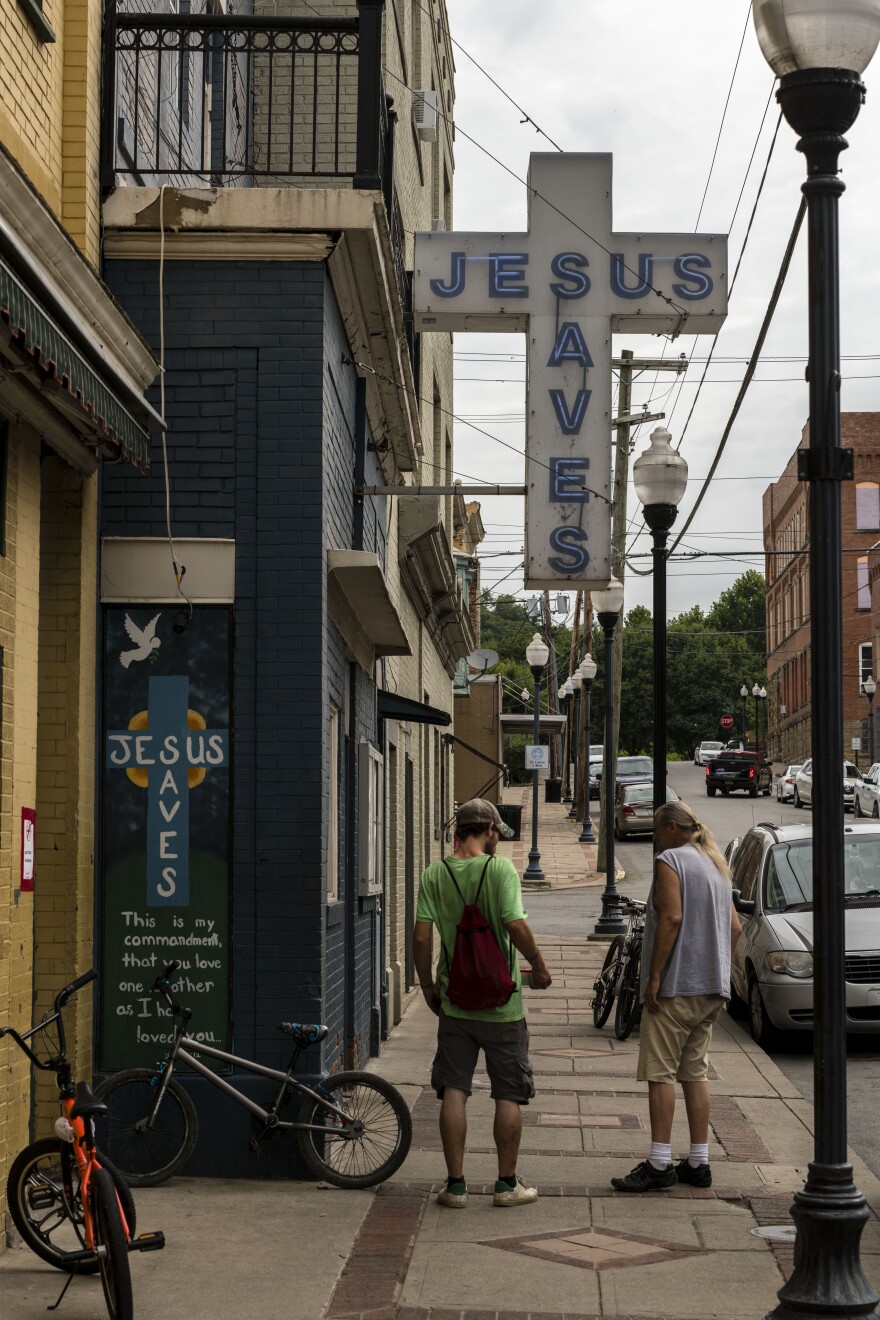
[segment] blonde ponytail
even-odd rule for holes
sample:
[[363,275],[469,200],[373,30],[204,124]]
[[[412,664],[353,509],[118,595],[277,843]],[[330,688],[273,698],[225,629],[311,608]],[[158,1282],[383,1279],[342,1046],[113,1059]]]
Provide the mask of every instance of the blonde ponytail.
[[703,823],[699,821],[690,807],[681,801],[663,803],[654,816],[662,824],[673,822],[692,835],[692,843],[704,853],[713,864],[726,878],[730,877],[729,868],[710,830]]

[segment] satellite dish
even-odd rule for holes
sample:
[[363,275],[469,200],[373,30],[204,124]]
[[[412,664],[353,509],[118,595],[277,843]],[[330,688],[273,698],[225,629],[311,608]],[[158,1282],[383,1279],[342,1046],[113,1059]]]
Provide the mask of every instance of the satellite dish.
[[470,668],[479,670],[484,673],[491,667],[498,663],[499,656],[496,651],[489,649],[477,649],[470,653],[467,658],[467,662]]

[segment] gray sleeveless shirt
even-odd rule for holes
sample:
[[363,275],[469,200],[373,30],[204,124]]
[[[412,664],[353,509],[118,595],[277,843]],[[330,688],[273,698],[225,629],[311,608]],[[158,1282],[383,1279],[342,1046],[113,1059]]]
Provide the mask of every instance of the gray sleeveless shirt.
[[[689,844],[662,852],[656,860],[666,863],[679,877],[681,885],[682,921],[676,942],[661,976],[660,997],[712,995],[730,996],[730,944],[732,893],[730,882],[699,848]],[[648,979],[658,918],[654,903],[654,883],[648,898],[641,969],[641,995],[643,1000]]]

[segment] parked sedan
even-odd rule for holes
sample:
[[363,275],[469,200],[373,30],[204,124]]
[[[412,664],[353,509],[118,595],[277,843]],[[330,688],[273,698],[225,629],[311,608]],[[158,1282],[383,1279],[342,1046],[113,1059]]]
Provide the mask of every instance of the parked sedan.
[[877,818],[880,814],[880,763],[874,763],[862,780],[856,782],[853,804],[853,812],[857,818],[865,816]]
[[[793,795],[793,805],[798,808],[806,805],[812,806],[812,785],[813,761],[810,757],[796,774]],[[861,773],[855,765],[845,761],[843,768],[844,779],[843,788],[843,801],[844,811],[854,807],[855,786],[862,778]]]
[[589,757],[589,790],[591,799],[598,799],[600,795],[600,784],[604,750],[602,746],[591,746]]
[[[813,940],[812,833],[811,824],[784,827],[765,823],[749,829],[736,849],[732,863],[733,897],[744,929],[735,951],[731,968],[732,1008],[747,1006],[749,1027],[754,1040],[765,1049],[776,1048],[785,1032],[810,1030],[813,1025]],[[844,836],[846,1031],[862,1033],[880,1033],[880,831],[874,823],[846,824]]]
[[776,794],[778,801],[782,802],[792,800],[794,795],[794,790],[795,776],[802,768],[801,764],[788,765],[784,772],[780,775],[777,781],[777,790]]
[[[653,778],[653,760],[648,756],[620,756],[617,761],[616,785],[629,782],[638,782]],[[598,796],[602,777],[603,767],[601,763],[595,767],[594,777],[596,784],[596,796]],[[591,796],[593,795],[592,778],[591,779]]]
[[703,766],[716,757],[725,748],[725,744],[721,741],[704,741],[699,744],[695,751],[693,764]]
[[[651,834],[653,830],[653,781],[644,781],[636,783],[619,784],[616,791],[614,817],[614,834],[616,839],[623,841],[636,834]],[[667,785],[666,794],[666,802],[679,800],[678,795]]]

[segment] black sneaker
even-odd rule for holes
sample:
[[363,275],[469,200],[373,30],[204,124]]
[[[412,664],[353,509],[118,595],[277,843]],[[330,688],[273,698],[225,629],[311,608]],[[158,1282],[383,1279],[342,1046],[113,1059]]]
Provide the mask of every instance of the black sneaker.
[[712,1184],[712,1178],[711,1169],[709,1163],[703,1163],[696,1167],[691,1166],[687,1159],[683,1159],[676,1168],[677,1178],[679,1183],[701,1188],[709,1188]]
[[611,1179],[611,1185],[617,1190],[629,1193],[640,1193],[671,1188],[676,1185],[678,1179],[674,1165],[670,1163],[663,1169],[658,1170],[648,1160],[638,1165],[626,1177],[616,1177]]

